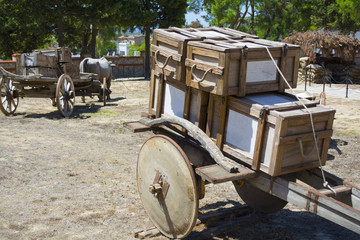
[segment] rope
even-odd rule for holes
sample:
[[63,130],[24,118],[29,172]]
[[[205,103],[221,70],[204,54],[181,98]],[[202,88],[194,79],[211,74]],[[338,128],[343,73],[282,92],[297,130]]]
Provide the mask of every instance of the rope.
[[267,46],[264,46],[268,53],[277,70],[281,76],[284,81],[287,85],[293,94],[297,99],[303,106],[309,114],[310,118],[311,125],[312,129],[313,136],[315,143],[315,147],[317,155],[317,159],[318,158],[321,171],[323,180],[323,186],[329,188],[336,196],[336,191],[332,188],[326,180],[326,179],[321,161],[321,160],[318,147],[317,137],[315,131],[314,123],[313,121],[313,117],[311,112],[296,94],[291,86],[276,63],[272,55]]

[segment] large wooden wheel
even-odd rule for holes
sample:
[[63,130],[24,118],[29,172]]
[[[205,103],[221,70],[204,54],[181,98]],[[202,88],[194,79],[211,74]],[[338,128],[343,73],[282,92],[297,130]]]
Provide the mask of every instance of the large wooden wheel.
[[241,184],[238,183],[240,182],[234,181],[234,185],[237,192],[244,202],[251,207],[257,210],[258,211],[265,213],[271,213],[276,212],[282,209],[286,206],[287,202],[277,197],[270,194],[259,189],[247,182],[241,182]]
[[180,147],[171,138],[161,135],[156,135],[146,141],[139,152],[137,166],[137,178],[139,194],[143,205],[149,217],[155,226],[166,236],[170,238],[184,238],[192,231],[197,219],[199,202],[195,174],[186,155]]
[[19,98],[18,93],[13,84],[13,80],[9,78],[3,77],[0,76],[0,93],[1,91],[0,100],[0,109],[4,114],[8,116],[12,114],[16,111],[19,102]]
[[57,84],[56,91],[56,104],[58,109],[60,113],[63,117],[69,117],[72,113],[74,108],[75,100],[75,90],[73,82],[70,76],[66,74],[64,74],[59,77]]

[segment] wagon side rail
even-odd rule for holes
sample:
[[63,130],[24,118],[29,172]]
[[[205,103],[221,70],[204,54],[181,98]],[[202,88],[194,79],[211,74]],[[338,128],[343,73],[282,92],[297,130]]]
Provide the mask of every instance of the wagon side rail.
[[252,185],[260,189],[308,211],[331,221],[357,233],[360,234],[360,189],[327,172],[324,172],[327,179],[335,180],[333,183],[333,190],[323,188],[321,185],[322,181],[320,170],[317,167],[316,169],[308,170],[289,175],[304,182],[302,183],[290,180],[284,177],[271,178],[265,174],[260,174],[253,178],[245,180]]
[[33,80],[41,78],[42,76],[41,74],[27,75],[18,75],[7,71],[2,67],[0,65],[0,71],[4,77],[11,78],[14,80]]

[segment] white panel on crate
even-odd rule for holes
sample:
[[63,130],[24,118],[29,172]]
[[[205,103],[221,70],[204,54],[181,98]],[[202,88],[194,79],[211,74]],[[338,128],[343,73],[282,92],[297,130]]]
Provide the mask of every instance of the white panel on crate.
[[189,121],[193,123],[197,122],[196,121],[197,107],[197,99],[198,97],[196,93],[192,93],[191,100],[190,112]]
[[165,91],[164,114],[165,113],[173,116],[177,116],[183,118],[184,107],[185,97],[185,92],[182,91],[168,84],[166,84]]
[[[247,64],[246,79],[246,83],[250,83],[268,81],[272,81],[276,80],[277,71],[275,66],[273,62],[268,60],[269,61],[256,61],[248,62]],[[275,60],[275,61],[277,65],[277,60]]]
[[228,121],[226,129],[226,137],[225,142],[230,144],[250,154],[249,157],[253,157],[255,145],[256,136],[257,132],[258,122],[256,119],[246,116],[233,110],[229,110],[229,114]]
[[246,98],[258,104],[263,105],[276,105],[289,103],[297,101],[297,100],[294,99],[286,96],[275,94],[269,93],[265,93],[267,94],[260,94],[252,96],[247,96]]

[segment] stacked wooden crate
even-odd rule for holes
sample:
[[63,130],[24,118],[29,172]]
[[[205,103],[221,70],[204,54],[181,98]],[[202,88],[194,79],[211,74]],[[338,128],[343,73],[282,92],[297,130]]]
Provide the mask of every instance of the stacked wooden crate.
[[[184,29],[174,28],[155,30],[152,48],[153,58],[149,111],[157,117],[163,114],[172,115],[187,119],[196,125],[215,141],[218,147],[225,153],[252,166],[256,170],[260,170],[274,176],[309,168],[313,168],[319,165],[318,155],[315,149],[309,113],[293,95],[283,93],[288,87],[282,79],[267,50],[269,50],[279,68],[284,74],[291,87],[296,87],[300,48],[297,46],[259,39],[255,36],[229,29],[211,27],[203,29]],[[312,114],[322,164],[325,164],[332,130],[332,126],[335,110],[319,105],[314,101],[304,100],[304,103]]]
[[39,49],[35,50],[31,53],[25,53],[21,55],[21,64],[23,67],[23,74],[25,75],[40,74],[47,77],[59,77],[63,73],[67,73],[73,78],[80,78],[80,73],[79,66],[72,63],[72,56],[70,48],[60,47],[62,48]]

